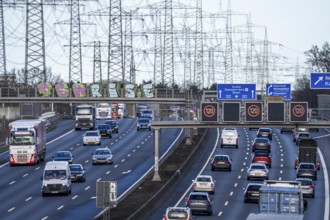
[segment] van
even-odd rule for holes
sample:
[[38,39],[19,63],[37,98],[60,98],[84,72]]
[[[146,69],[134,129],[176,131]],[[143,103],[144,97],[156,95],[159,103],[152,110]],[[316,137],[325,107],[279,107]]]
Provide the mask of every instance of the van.
[[71,174],[69,164],[67,161],[49,161],[51,162],[47,162],[46,166],[45,166],[42,178],[42,196],[44,196],[52,194],[63,194],[67,195],[71,194]]
[[234,128],[224,128],[222,131],[220,144],[222,149],[223,147],[224,146],[236,146],[234,147],[238,148],[238,133],[236,129]]

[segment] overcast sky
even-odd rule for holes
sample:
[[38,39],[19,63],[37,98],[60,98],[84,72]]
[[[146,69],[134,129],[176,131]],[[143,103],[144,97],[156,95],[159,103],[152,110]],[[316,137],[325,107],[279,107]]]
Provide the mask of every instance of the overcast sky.
[[[250,14],[252,23],[258,25],[263,26],[267,28],[268,41],[273,43],[282,45],[277,52],[294,62],[299,58],[299,62],[303,64],[305,57],[302,52],[309,50],[314,44],[320,47],[326,42],[330,42],[330,0],[231,0],[231,9],[234,13]],[[69,48],[64,46],[69,44],[69,25],[54,25],[55,22],[62,21],[69,18],[69,13],[68,8],[61,6],[52,9],[48,5],[45,9],[45,15],[46,55],[46,65],[52,67],[53,72],[62,74],[64,80],[68,80],[68,72]],[[17,8],[15,9],[4,8],[6,36],[7,70],[14,68],[24,68],[25,32],[25,10]],[[208,12],[215,13],[220,12],[220,6],[222,6],[222,11],[226,11],[228,6],[228,0],[202,0],[203,10]],[[91,79],[92,73],[91,69],[85,70],[92,67],[92,61],[93,48],[84,48],[83,51],[84,56],[83,60],[84,64],[83,71],[85,78]],[[100,35],[107,37],[100,29],[96,31],[93,26],[82,26],[82,42],[94,41],[96,34]],[[160,2],[153,0],[122,0],[123,8],[134,8],[151,3]],[[89,2],[81,9],[81,13],[86,12],[96,5],[97,9],[109,7],[109,0],[100,0],[97,2]],[[256,28],[253,30],[256,39],[264,40],[264,28]],[[177,0],[176,2],[192,5],[196,4],[196,0]],[[239,23],[233,15],[233,26],[238,25]],[[102,21],[103,26],[101,30],[106,30],[107,26],[106,22]],[[202,24],[206,28],[208,24]]]

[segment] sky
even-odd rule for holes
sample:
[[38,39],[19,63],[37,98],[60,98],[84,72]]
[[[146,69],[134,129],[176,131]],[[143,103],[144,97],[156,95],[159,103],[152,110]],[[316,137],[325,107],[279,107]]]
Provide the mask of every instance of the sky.
[[[245,23],[246,15],[250,15],[252,23],[256,26],[253,30],[256,39],[262,42],[265,38],[265,26],[267,30],[267,38],[270,44],[274,45],[272,52],[286,58],[289,65],[294,66],[298,61],[301,68],[300,72],[306,74],[306,70],[303,69],[305,58],[303,52],[309,50],[314,45],[321,47],[324,43],[330,41],[330,30],[329,26],[330,16],[330,0],[230,0],[232,12],[233,10],[232,23],[233,26],[238,26]],[[52,68],[53,72],[59,73],[64,81],[68,81],[69,59],[69,25],[60,25],[54,23],[69,19],[69,9],[63,6],[49,7],[51,6],[44,7],[46,53],[46,65]],[[22,8],[4,8],[6,42],[7,64],[7,70],[24,68],[25,54],[25,10]],[[96,40],[107,42],[106,30],[108,25],[106,20],[99,17],[91,20],[90,17],[83,17],[82,20],[95,21],[97,25],[82,26],[81,30],[82,34],[82,42],[90,42]],[[149,56],[145,57],[141,54],[136,56],[137,67],[146,71],[137,72],[137,81],[148,80],[152,78],[152,57]],[[83,59],[83,81],[91,81],[92,77],[92,68],[93,48],[87,47],[82,49]],[[203,11],[214,13],[227,10],[228,6],[228,0],[202,0]],[[99,0],[101,1],[83,3],[80,12],[83,13],[94,10],[109,7],[109,1]],[[134,9],[141,6],[154,3],[160,1],[148,0],[123,0],[122,5],[124,9]],[[189,5],[195,6],[195,0],[177,0],[177,2]],[[144,42],[140,39],[136,45],[141,48],[150,46],[150,42]],[[216,20],[216,28],[223,28],[225,24],[223,19]],[[209,20],[205,19],[203,25],[203,29],[208,29],[211,25]],[[291,67],[289,73],[280,72],[275,74],[284,74],[283,78],[295,73]],[[102,69],[104,76],[107,69],[105,63]],[[134,28],[142,28],[139,23],[135,23]],[[178,70],[176,74],[182,78],[182,71]],[[102,50],[104,60],[107,53],[103,48]],[[221,82],[221,77],[214,79]]]

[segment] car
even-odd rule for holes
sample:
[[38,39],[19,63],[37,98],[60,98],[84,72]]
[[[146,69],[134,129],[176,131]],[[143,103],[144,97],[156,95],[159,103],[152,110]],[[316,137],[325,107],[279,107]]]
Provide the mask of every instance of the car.
[[253,163],[260,163],[264,164],[269,168],[271,168],[271,162],[272,164],[271,156],[269,152],[270,151],[264,150],[256,150],[253,155],[252,162]]
[[93,130],[95,131],[86,131],[84,135],[83,136],[83,144],[84,146],[93,144],[96,145],[101,145],[101,135],[99,131],[97,130]]
[[69,166],[71,174],[71,181],[74,182],[85,182],[86,180],[86,171],[82,165],[80,164],[69,164]]
[[283,127],[280,129],[280,133],[289,132],[293,132],[294,128],[292,127]]
[[150,119],[146,118],[139,118],[137,122],[137,131],[141,130],[142,129],[149,129],[147,130],[151,131],[151,124]]
[[253,142],[252,145],[252,152],[255,152],[257,150],[265,150],[269,152],[271,152],[271,144],[269,139],[264,137],[256,137]]
[[70,164],[72,164],[73,160],[73,156],[70,151],[57,151],[55,155],[54,157],[53,155],[53,161],[66,161]]
[[251,202],[258,202],[259,200],[259,191],[262,185],[264,184],[256,183],[248,183],[248,184],[244,192],[244,203]]
[[213,207],[212,202],[210,198],[208,193],[204,192],[191,192],[188,197],[186,203],[186,207],[189,207],[191,210],[193,214],[198,213],[207,213],[210,217],[213,213]]
[[92,165],[99,164],[113,164],[113,155],[111,151],[108,147],[104,147],[106,148],[97,148],[92,155]]
[[269,178],[269,172],[265,164],[253,163],[252,163],[248,169],[247,172],[247,180],[253,179],[262,180],[268,180]]
[[188,207],[168,207],[164,216],[163,215],[163,220],[192,220],[193,216],[192,215],[191,209]]
[[110,125],[112,133],[117,133],[118,135],[119,130],[119,126],[116,120],[108,120],[104,122],[106,123],[104,124],[106,124]]
[[212,160],[211,163],[211,170],[213,171],[219,169],[224,169],[230,171],[231,171],[232,165],[232,161],[228,155],[215,155]]
[[212,176],[208,175],[200,175],[196,177],[194,181],[193,179],[193,191],[198,192],[207,192],[211,194],[214,194],[215,190],[215,182],[213,180]]
[[112,134],[110,125],[108,124],[99,124],[97,128],[98,131],[100,132],[101,136],[109,136],[107,137],[112,138]]
[[295,128],[293,131],[293,142],[297,141],[296,140],[295,138],[299,131],[300,132],[309,132],[309,129],[304,127],[297,127],[299,128]]
[[317,169],[314,163],[302,162],[298,164],[297,173],[296,177],[298,178],[303,177],[312,178],[313,180],[317,180]]
[[272,140],[272,129],[270,128],[259,128],[257,132],[257,137],[265,137],[269,139],[271,142]]
[[297,181],[301,182],[301,187],[303,195],[304,196],[308,196],[314,198],[315,196],[315,185],[314,181],[310,178],[296,178],[296,182]]
[[143,110],[141,114],[141,117],[146,117],[150,119],[151,120],[153,120],[153,111],[150,109],[145,109],[147,110]]
[[298,132],[296,136],[295,137],[294,141],[296,144],[297,145],[299,144],[302,139],[311,139],[312,137],[310,133],[308,132]]
[[223,146],[236,146],[234,147],[238,148],[238,133],[236,129],[223,129],[221,135],[220,147],[223,148]]
[[[323,119],[321,118],[316,116],[312,116],[309,121],[312,122],[317,122]],[[314,131],[319,132],[319,128],[309,128],[309,131]]]

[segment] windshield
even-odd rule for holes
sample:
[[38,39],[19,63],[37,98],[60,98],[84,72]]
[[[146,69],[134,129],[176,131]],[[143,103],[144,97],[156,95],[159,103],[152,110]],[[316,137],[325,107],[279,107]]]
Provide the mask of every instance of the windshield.
[[109,155],[110,153],[110,151],[106,150],[97,150],[95,153],[95,155]]
[[92,109],[90,108],[77,108],[76,111],[76,115],[88,115],[92,114]]
[[149,120],[147,119],[139,119],[139,123],[149,123]]
[[44,178],[45,180],[58,179],[62,180],[66,179],[66,170],[46,170],[44,174]]
[[11,141],[10,139],[11,144],[16,145],[34,145],[35,143],[35,137],[31,136],[15,136],[11,137]]
[[99,124],[98,129],[109,129],[110,128],[109,125],[100,125]]
[[87,136],[98,136],[98,133],[96,132],[88,132],[84,135]]
[[106,103],[99,103],[97,107],[98,108],[110,108],[110,105]]

